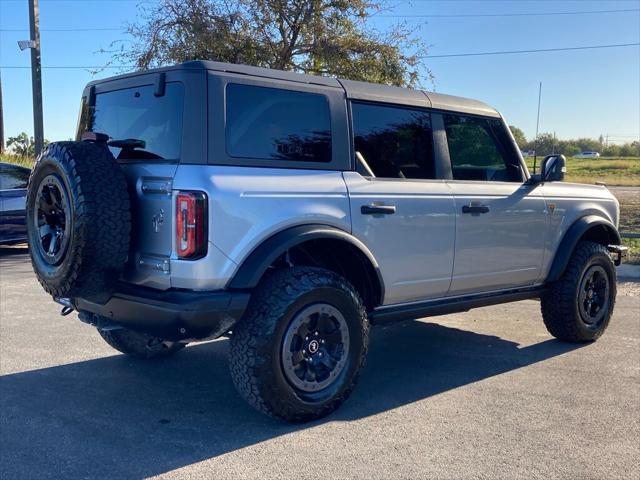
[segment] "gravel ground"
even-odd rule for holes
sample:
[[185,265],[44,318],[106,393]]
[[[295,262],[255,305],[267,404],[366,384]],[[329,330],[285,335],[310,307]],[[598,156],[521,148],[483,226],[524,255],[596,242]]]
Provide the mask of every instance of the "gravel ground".
[[22,250],[3,251],[0,265],[0,478],[191,478],[195,479],[280,478],[386,479],[391,478],[541,478],[640,478],[640,299],[637,282],[623,282],[610,329],[596,344],[572,345],[553,340],[544,329],[536,300],[474,310],[468,313],[403,323],[374,330],[368,364],[353,397],[335,414],[322,421],[303,425],[287,425],[273,421],[248,408],[234,391],[226,366],[227,339],[190,346],[172,359],[148,362],[131,360],[110,349],[92,328],[77,321],[74,315],[59,317],[59,307],[40,289]]

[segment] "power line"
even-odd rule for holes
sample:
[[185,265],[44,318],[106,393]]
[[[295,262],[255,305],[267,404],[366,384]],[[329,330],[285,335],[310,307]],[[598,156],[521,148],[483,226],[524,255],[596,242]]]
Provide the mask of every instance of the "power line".
[[[478,56],[500,55],[509,54],[538,53],[595,49],[614,48],[640,46],[640,43],[627,43],[625,44],[617,44],[573,47],[522,50],[506,51],[484,52],[476,52],[452,54],[434,55],[428,55],[420,58],[424,59],[457,57]],[[117,69],[136,68],[136,65],[109,65],[107,66],[44,66],[41,68],[52,69]],[[5,65],[0,67],[4,69],[27,69],[31,67],[27,66]]]
[[[162,0],[40,0],[41,3],[124,3],[135,3],[139,4],[152,3],[158,3]],[[476,4],[488,1],[506,3],[516,3],[521,0],[393,0],[399,4],[424,3],[448,3],[455,2],[476,3]],[[25,0],[2,0],[3,3],[16,2],[22,2]],[[558,0],[534,0],[538,3],[543,2],[555,2]],[[621,2],[635,2],[638,0],[617,0]],[[566,0],[564,1],[577,2],[582,2],[585,0]]]
[[504,13],[462,14],[428,14],[406,15],[384,14],[377,15],[378,17],[395,18],[463,18],[486,17],[516,17],[539,16],[551,16],[572,15],[595,14],[611,13],[632,12],[640,12],[640,9],[617,9],[615,10],[602,10],[580,11],[556,12],[534,12],[512,13]]
[[[596,14],[634,12],[640,12],[640,9],[616,9],[614,10],[569,11],[567,12],[537,12],[515,13],[495,13],[473,14],[437,14],[403,15],[385,14],[377,15],[377,17],[394,18],[471,18],[498,17],[516,17],[539,16],[554,16],[573,15]],[[97,27],[93,28],[83,27],[81,28],[49,28],[41,29],[41,31],[52,32],[79,32],[102,31],[122,31],[123,27]],[[0,32],[25,32],[29,29],[8,28],[10,29],[0,29]],[[102,0],[105,1],[132,1],[130,0]],[[74,0],[58,0],[61,1],[76,1]]]
[[[79,32],[102,31],[121,31],[124,29],[121,27],[119,28],[115,27],[97,27],[95,28],[47,28],[39,30],[42,32]],[[29,29],[0,29],[0,32],[25,32],[29,31]]]
[[[136,65],[112,65],[108,66],[42,66],[43,69],[104,69],[109,69],[132,68],[136,68]],[[8,66],[0,66],[0,69],[28,69],[32,67],[27,66],[20,66],[10,65]]]
[[[401,3],[449,3],[453,2],[468,3],[477,3],[475,4],[491,1],[491,2],[510,3],[518,3],[522,0],[394,0],[394,2]],[[559,0],[527,0],[531,3],[552,2],[556,2]],[[637,0],[617,0],[620,2],[637,2]],[[569,2],[584,2],[584,0],[563,0]],[[46,0],[49,1],[59,1],[57,0]]]
[[[114,2],[131,3],[136,3],[140,4],[147,3],[157,3],[161,0],[40,0],[40,3],[81,3],[79,2],[86,3],[90,2],[95,3],[110,3]],[[24,0],[1,0],[5,3],[12,2],[24,2]],[[622,1],[628,1],[624,0]]]
[[503,55],[508,54],[536,53],[545,52],[571,51],[578,50],[614,48],[636,46],[640,46],[640,43],[628,43],[626,44],[620,44],[600,45],[590,46],[568,47],[559,48],[539,49],[505,51],[503,51],[468,53],[433,55],[427,55],[420,58],[428,58],[426,59],[437,58],[462,57],[473,56]]
[[[435,3],[456,2],[479,3],[488,1],[497,2],[502,2],[506,3],[508,2],[515,3],[522,0],[394,0],[400,3]],[[40,2],[86,2],[88,1],[101,3],[102,2],[119,2],[142,3],[158,2],[161,0],[40,0]],[[557,0],[531,0],[529,1],[544,2],[557,2]],[[566,0],[564,1],[578,2],[582,2],[585,0]],[[637,0],[617,0],[622,1],[631,2]],[[2,0],[5,1],[25,1],[23,0]]]

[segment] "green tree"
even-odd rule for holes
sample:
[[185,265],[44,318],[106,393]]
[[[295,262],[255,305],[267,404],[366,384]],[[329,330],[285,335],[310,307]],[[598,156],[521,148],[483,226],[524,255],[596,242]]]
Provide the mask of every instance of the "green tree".
[[524,149],[527,144],[527,140],[525,135],[523,131],[519,128],[515,126],[509,124],[509,128],[517,144],[520,149]]
[[581,151],[600,151],[600,145],[598,141],[594,139],[588,138],[579,138],[572,141],[579,147]]
[[[573,156],[584,151],[597,151],[604,157],[640,157],[640,142],[636,141],[620,145],[611,144],[607,146],[600,145],[600,139],[582,138],[563,140],[555,139],[555,144],[553,134],[549,133],[543,133],[538,136],[537,146],[534,140],[526,141],[523,145],[517,140],[520,149],[527,150],[537,150],[537,154],[540,158],[553,152],[562,154],[566,156]],[[518,139],[518,127],[510,126],[515,138]]]
[[431,80],[431,74],[423,65],[427,47],[415,35],[416,30],[408,27],[408,23],[397,23],[382,32],[373,28],[369,21],[373,15],[385,9],[385,0],[195,0],[161,0],[157,3],[141,5],[141,13],[138,19],[127,27],[127,31],[133,38],[133,44],[120,43],[112,54],[112,63],[131,63],[142,69],[197,59],[219,61],[257,66],[404,86],[421,86],[419,74],[424,71]]
[[608,157],[619,157],[620,155],[621,149],[619,145],[613,144],[609,144],[611,145],[606,146],[601,153],[601,155]]
[[29,155],[29,151],[34,141],[33,137],[30,138],[24,131],[16,136],[12,137],[8,137],[7,142],[7,148],[13,151],[17,155],[25,157]]
[[[7,144],[7,148],[13,152],[17,155],[23,157],[35,157],[35,142],[33,137],[29,137],[26,132],[22,132],[16,136],[12,137],[8,137],[6,144]],[[45,139],[44,142],[45,146],[50,142]]]
[[531,150],[535,150],[538,157],[545,156],[551,154],[554,150],[554,135],[550,133],[542,133],[538,135],[537,140],[532,140],[527,144],[527,148]]
[[636,141],[631,143],[627,143],[621,146],[620,149],[619,155],[625,157],[636,156],[640,156],[640,142]]

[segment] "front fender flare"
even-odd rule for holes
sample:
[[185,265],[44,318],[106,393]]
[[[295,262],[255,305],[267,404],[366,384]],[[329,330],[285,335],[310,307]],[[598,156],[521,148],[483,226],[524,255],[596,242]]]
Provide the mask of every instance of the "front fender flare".
[[608,235],[608,240],[607,244],[621,244],[621,239],[619,233],[613,224],[605,218],[595,215],[588,215],[578,219],[573,223],[564,236],[557,250],[551,267],[547,276],[547,282],[552,282],[558,280],[564,272],[569,262],[571,256],[576,246],[582,237],[590,230],[599,226],[604,227]]

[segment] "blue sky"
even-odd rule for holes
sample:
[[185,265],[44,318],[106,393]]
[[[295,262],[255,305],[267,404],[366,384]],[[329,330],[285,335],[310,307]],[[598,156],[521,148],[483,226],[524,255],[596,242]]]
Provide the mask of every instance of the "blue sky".
[[[613,142],[640,138],[640,47],[624,48],[512,55],[427,59],[427,65],[436,77],[435,89],[440,92],[480,99],[498,108],[510,123],[521,127],[529,138],[534,136],[538,82],[543,82],[540,132],[555,132],[561,138],[608,135]],[[423,18],[419,15],[568,12],[601,10],[640,9],[640,0],[535,0],[390,0],[391,10],[386,14],[404,16],[409,23],[417,26],[432,55],[509,50],[537,49],[640,42],[640,11],[629,12],[538,16]],[[110,56],[97,52],[102,48],[108,48],[111,42],[125,38],[121,31],[60,32],[47,30],[74,28],[118,28],[135,18],[140,0],[40,0],[40,19],[43,66],[105,65]],[[32,133],[31,89],[30,70],[1,67],[30,65],[29,52],[19,52],[16,41],[29,38],[27,0],[0,0],[0,70],[2,78],[6,137],[24,131]],[[94,76],[88,70],[43,68],[45,137],[53,141],[74,136],[80,95],[84,85],[92,79],[109,76],[113,71],[107,70]],[[374,25],[381,28],[399,19],[378,16]]]

